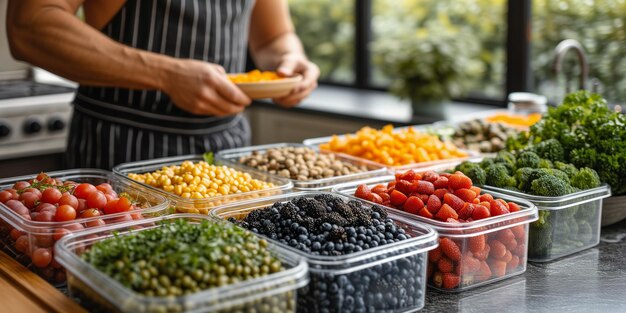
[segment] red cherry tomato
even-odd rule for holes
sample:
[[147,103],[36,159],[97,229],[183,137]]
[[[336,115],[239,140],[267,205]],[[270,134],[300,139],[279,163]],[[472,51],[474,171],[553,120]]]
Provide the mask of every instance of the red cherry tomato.
[[18,193],[15,189],[11,188],[6,190],[4,190],[10,192],[12,195],[12,199],[15,200],[19,200],[20,195]]
[[69,205],[76,209],[80,208],[79,207],[79,199],[74,196],[68,193],[64,193],[57,203],[60,205]]
[[5,205],[10,209],[16,213],[20,215],[28,214],[29,212],[28,208],[21,202],[16,200],[8,200]]
[[62,196],[62,194],[58,189],[51,187],[44,190],[41,197],[41,201],[47,203],[54,204],[58,203]]
[[130,211],[132,204],[132,202],[128,199],[124,197],[121,197],[118,201],[116,207],[116,211],[119,212],[125,212]]
[[86,200],[87,208],[91,208],[102,209],[104,208],[107,202],[107,200],[103,192],[99,191],[95,191],[88,196]]
[[33,252],[32,257],[32,261],[34,265],[40,268],[43,268],[47,266],[51,263],[52,259],[52,254],[50,249],[46,248],[38,248]]
[[40,203],[40,204],[36,206],[33,210],[34,212],[51,211],[56,211],[56,206],[52,205],[54,204],[46,203]]
[[105,194],[110,192],[114,190],[113,189],[111,185],[107,183],[103,183],[95,187],[97,188],[97,189]]
[[112,200],[108,202],[107,202],[103,210],[105,214],[113,214],[118,212],[117,209],[117,204],[119,200]]
[[49,178],[49,176],[43,172],[41,172],[37,175],[36,180],[39,181],[43,181],[45,179]]
[[6,203],[8,201],[13,199],[13,194],[11,192],[7,191],[1,191],[0,194],[0,202],[2,203]]
[[30,187],[31,188],[27,188],[23,191],[26,192],[31,192],[37,194],[41,199],[42,193],[39,189]]
[[80,217],[82,218],[86,218],[100,216],[100,211],[97,209],[95,209],[91,208],[93,209],[88,209],[82,212],[81,211]]
[[35,221],[42,222],[50,222],[55,221],[55,217],[56,213],[54,212],[48,211],[44,211],[46,212],[38,212],[40,213],[36,216]]
[[14,246],[16,250],[22,253],[25,253],[29,248],[29,240],[27,235],[22,235],[15,241]]
[[54,240],[57,241],[59,240],[64,236],[71,233],[71,231],[67,229],[63,228],[59,228],[57,229],[56,229],[53,235]]
[[41,199],[35,194],[30,192],[26,192],[21,194],[20,199],[26,207],[30,209],[34,208],[36,204]]
[[58,207],[55,215],[54,218],[55,221],[70,221],[75,219],[77,214],[76,210],[72,207],[68,205],[63,205]]
[[10,232],[10,236],[13,240],[17,240],[20,237],[24,235],[25,235],[25,233],[16,229],[12,229]]
[[88,196],[92,193],[97,191],[96,187],[90,184],[86,183],[82,183],[78,185],[77,185],[74,190],[74,196],[75,196],[80,199],[87,199]]
[[20,190],[26,189],[27,188],[31,186],[31,184],[25,181],[21,181],[14,184],[13,189]]

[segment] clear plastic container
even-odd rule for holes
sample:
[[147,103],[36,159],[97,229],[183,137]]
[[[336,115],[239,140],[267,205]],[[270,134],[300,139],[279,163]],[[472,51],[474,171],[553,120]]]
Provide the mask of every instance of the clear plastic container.
[[[4,252],[13,257],[48,281],[57,285],[62,285],[65,281],[65,271],[54,261],[42,268],[35,266],[31,261],[32,254],[39,248],[53,248],[54,242],[67,232],[78,231],[93,225],[100,225],[99,220],[107,224],[121,223],[129,220],[145,218],[166,214],[169,203],[166,198],[160,195],[151,193],[139,184],[118,177],[111,172],[97,169],[78,169],[46,173],[53,178],[58,178],[63,181],[70,180],[79,183],[88,183],[96,185],[103,183],[109,183],[117,193],[126,192],[141,203],[144,208],[135,210],[130,214],[125,212],[88,218],[81,218],[66,222],[40,222],[25,219],[4,205],[0,203],[0,244]],[[31,175],[5,179],[0,180],[0,190],[10,189],[15,182],[33,179],[38,175]],[[18,239],[24,236],[28,240]],[[50,251],[53,255],[55,251]]]
[[[357,312],[356,306],[364,305],[363,312],[411,312],[419,310],[424,304],[427,251],[434,249],[437,245],[437,234],[429,227],[415,222],[392,212],[388,215],[413,238],[353,253],[339,256],[325,256],[309,254],[269,239],[271,241],[305,258],[309,266],[310,284],[298,292],[298,312]],[[215,208],[210,214],[226,219],[230,218],[241,219],[254,210],[270,206],[276,202],[286,202],[298,197],[312,197],[325,192],[316,192],[308,191],[267,198]],[[345,200],[353,200],[348,197],[332,194]]]
[[[167,192],[159,188],[156,188],[146,184],[138,183],[154,192],[161,194],[168,198],[178,213],[195,213],[208,214],[211,208],[227,203],[269,196],[279,194],[291,189],[293,186],[292,182],[287,179],[275,177],[263,172],[253,170],[243,166],[235,164],[228,164],[228,166],[242,172],[248,173],[252,178],[271,183],[275,186],[264,190],[237,193],[223,196],[200,199],[184,198],[175,194]],[[188,155],[186,156],[181,156],[126,163],[117,166],[113,168],[113,172],[129,180],[128,175],[132,173],[138,174],[156,171],[165,166],[179,165],[186,161],[198,162],[204,160],[202,155]]]
[[[526,271],[528,232],[530,223],[537,220],[538,214],[537,207],[527,200],[496,192],[488,191],[493,197],[516,203],[520,206],[521,211],[465,223],[448,223],[426,218],[391,208],[388,211],[393,211],[409,220],[427,224],[438,232],[440,246],[429,253],[429,260],[428,281],[430,287],[447,292],[460,292],[522,274]],[[353,196],[358,185],[365,184],[372,187],[378,184],[386,184],[396,178],[389,176],[334,187],[333,191],[358,199]],[[452,262],[441,262],[442,240],[451,241],[457,246],[462,256],[460,260],[446,260]],[[452,283],[454,279],[446,279],[443,273],[440,278],[437,273],[446,267],[440,263],[447,263],[447,268],[452,265],[454,274],[458,276],[458,284]],[[496,258],[489,250],[500,251],[498,256],[505,250],[503,257]],[[481,268],[476,272],[476,258],[489,268],[482,269],[483,264],[479,264]],[[484,240],[484,248],[479,251],[477,247],[482,245],[475,243]]]
[[[467,154],[467,157],[454,158],[425,162],[415,163],[397,166],[389,166],[381,163],[373,162],[359,157],[351,156],[356,159],[368,161],[376,165],[388,168],[392,173],[405,171],[410,169],[422,171],[429,170],[434,167],[445,166],[454,166],[468,160],[480,157],[480,154],[474,151],[459,149]],[[304,145],[318,149],[321,144],[328,143],[332,139],[332,135],[327,137],[324,137],[308,139],[303,141]],[[428,132],[428,127],[423,125],[419,127],[412,126],[397,128],[393,129],[396,131],[410,127],[423,132]],[[339,138],[345,137],[345,135],[340,135]]]
[[589,248],[599,244],[601,228],[602,207],[603,199],[611,196],[611,191],[609,186],[605,184],[596,188],[582,191],[559,197],[546,197],[527,194],[484,185],[484,189],[528,200],[538,207],[539,220],[530,224],[530,236],[528,250],[528,257],[531,262],[548,262]]
[[263,312],[295,312],[296,290],[308,284],[308,266],[303,258],[279,246],[271,244],[268,248],[276,254],[283,264],[284,270],[280,272],[238,283],[209,289],[185,296],[169,297],[144,296],[129,289],[83,260],[80,256],[91,245],[112,236],[112,233],[123,236],[133,232],[140,232],[153,227],[160,222],[169,222],[180,219],[196,222],[207,220],[219,223],[224,222],[211,217],[194,214],[175,214],[166,216],[90,230],[65,237],[57,243],[57,261],[67,268],[69,294],[90,312]]
[[[310,180],[298,180],[290,179],[293,183],[295,189],[302,190],[329,191],[335,185],[351,181],[364,179],[377,176],[385,175],[388,172],[385,166],[362,159],[343,154],[335,153],[327,151],[320,151],[315,147],[311,147],[319,153],[326,154],[330,154],[334,155],[336,159],[359,166],[365,166],[369,169],[363,172],[355,173],[327,178]],[[254,151],[264,152],[270,149],[290,147],[308,147],[303,144],[291,143],[279,143],[266,145],[256,146],[220,151],[216,156],[216,160],[229,164],[237,164],[245,166],[239,162],[240,157],[251,155]],[[246,166],[247,168],[254,169],[254,168]],[[278,177],[277,175],[271,175]]]

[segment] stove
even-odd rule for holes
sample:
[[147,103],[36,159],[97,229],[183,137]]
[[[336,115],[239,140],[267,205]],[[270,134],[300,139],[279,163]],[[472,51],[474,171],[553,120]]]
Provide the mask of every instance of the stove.
[[32,79],[20,79],[18,80],[8,80],[0,81],[0,160],[12,159],[63,152],[65,150],[72,108],[71,104],[74,94],[74,88],[38,82]]

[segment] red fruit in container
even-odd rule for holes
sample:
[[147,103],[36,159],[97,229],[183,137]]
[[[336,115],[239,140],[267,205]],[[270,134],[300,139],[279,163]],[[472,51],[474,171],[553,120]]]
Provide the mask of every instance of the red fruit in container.
[[413,196],[412,196],[407,199],[405,203],[404,202],[403,210],[409,213],[416,214],[423,208],[424,208],[424,204],[422,200],[420,198]]
[[476,193],[473,191],[469,189],[462,188],[460,189],[455,190],[454,194],[462,200],[468,202],[472,202],[476,197]]
[[57,241],[61,239],[64,236],[71,233],[71,231],[67,229],[63,228],[58,228],[56,229],[55,229],[53,237],[55,241]]
[[85,199],[78,199],[78,207],[76,208],[77,212],[81,212],[87,209],[88,209]]
[[502,277],[506,274],[507,262],[506,262],[499,260],[494,259],[490,259],[488,262],[491,271],[493,276],[498,277]]
[[512,212],[517,212],[521,210],[519,206],[517,204],[513,202],[509,202],[508,205],[509,212],[514,213]]
[[448,187],[454,189],[454,190],[464,188],[468,189],[472,187],[472,182],[470,178],[461,173],[457,174],[458,173],[455,173],[448,178]]
[[485,235],[478,235],[469,238],[469,245],[470,251],[474,253],[478,253],[484,250],[485,250],[485,246],[486,244],[485,239]]
[[515,240],[515,236],[511,230],[512,229],[505,229],[498,232],[497,231],[497,236],[496,236],[499,241],[503,243],[506,243],[512,240]]
[[77,215],[77,214],[76,210],[72,207],[68,205],[62,205],[57,208],[56,214],[54,216],[54,220],[58,222],[63,221],[70,221],[75,219]]
[[448,189],[442,188],[444,189],[439,189],[435,190],[434,195],[436,195],[442,202],[445,195],[446,194],[450,192]]
[[445,257],[442,257],[438,262],[438,268],[440,272],[444,273],[448,273],[453,272],[454,268],[454,266],[453,262],[449,259]]
[[359,198],[364,199],[368,198],[371,193],[371,192],[367,186],[368,185],[362,184],[357,187],[355,194],[355,196]]
[[517,247],[518,243],[516,239],[512,239],[507,242],[503,242],[506,247],[509,251],[513,251]]
[[492,195],[490,194],[483,194],[478,197],[481,202],[487,201],[485,202],[490,202],[494,199]]
[[457,220],[459,217],[457,213],[453,208],[446,204],[445,205],[444,203],[435,216],[436,219],[443,221],[445,221],[450,218]]
[[439,259],[443,256],[443,252],[442,252],[440,247],[438,247],[434,249],[430,251],[429,250],[428,257],[430,262],[435,263],[439,261]]
[[522,243],[523,244],[518,244],[516,248],[512,251],[513,254],[519,256],[521,259],[526,253],[526,245]]
[[490,253],[491,257],[498,259],[504,257],[507,251],[507,250],[504,244],[503,244],[499,241],[495,239],[489,242],[490,249],[491,249]]
[[425,207],[424,207],[416,214],[418,215],[429,219],[433,219],[434,217],[434,215]]
[[16,239],[16,241],[14,245],[15,249],[19,252],[24,253],[29,250],[29,244],[30,246],[29,240],[27,235],[22,235]]
[[459,248],[455,242],[448,238],[445,237],[440,239],[439,246],[444,255],[454,261],[460,261],[461,257],[461,252]]
[[76,209],[78,209],[79,203],[79,199],[74,196],[68,193],[64,193],[61,197],[58,202],[59,205],[69,205]]
[[457,287],[460,283],[460,276],[452,273],[443,273],[442,278],[442,287],[445,289],[452,289]]
[[387,192],[387,188],[382,184],[379,184],[377,185],[371,189],[371,192],[374,193],[378,194],[385,193]]
[[490,247],[489,245],[485,245],[485,247],[482,251],[473,253],[473,256],[479,260],[482,261],[484,261],[488,259],[490,252]]
[[521,240],[525,239],[525,226],[523,225],[518,225],[511,228],[511,229],[516,239],[521,239]]
[[113,189],[111,185],[107,183],[103,183],[96,186],[96,189],[106,194],[113,191]]
[[51,263],[52,259],[52,253],[50,249],[46,248],[38,248],[33,251],[32,258],[32,263],[36,266],[40,268],[42,268],[46,267]]
[[10,200],[5,203],[7,207],[17,214],[20,215],[28,214],[29,210],[26,205],[21,202],[17,200]]
[[396,190],[401,192],[406,195],[409,195],[415,191],[413,184],[409,181],[404,180],[400,180],[396,182],[395,188]]
[[435,195],[430,195],[427,202],[426,206],[428,210],[430,213],[435,214],[438,212],[442,205],[442,203],[440,199]]
[[26,192],[30,192],[34,193],[39,197],[41,198],[42,194],[42,193],[39,189],[30,187],[31,188],[27,188],[23,191]]
[[416,193],[412,195],[416,196],[421,199],[424,204],[428,202],[429,196],[430,195],[424,194],[420,194]]
[[74,189],[74,191],[73,195],[80,199],[87,199],[87,197],[91,194],[98,191],[95,186],[92,185],[87,183],[82,183],[77,185]]
[[384,192],[385,193],[380,193],[379,196],[381,197],[383,204],[387,204],[388,206],[390,203],[390,195],[388,193]]
[[477,274],[474,276],[477,281],[484,281],[488,279],[492,276],[492,273],[490,267],[487,263],[487,262],[483,260],[480,264],[480,268]]
[[444,198],[443,202],[451,207],[456,211],[458,211],[464,207],[465,201],[451,193],[444,194]]
[[37,203],[40,199],[35,193],[29,192],[25,192],[21,194],[20,199],[23,204],[29,209],[30,209],[34,208]]
[[[368,198],[365,199],[372,202],[373,202],[377,204],[382,204],[383,202],[383,201],[382,197],[374,193],[371,193]],[[126,198],[121,198],[119,199],[121,202],[121,199],[125,199]],[[118,207],[119,205],[119,200],[118,202]]]
[[437,180],[440,176],[440,175],[433,171],[428,171],[421,174],[422,175],[422,179],[431,183]]
[[56,188],[51,187],[44,190],[41,196],[41,201],[47,203],[54,204],[58,203],[62,196],[62,193]]
[[480,202],[479,204],[485,207],[490,210],[491,206],[491,203],[487,201],[482,201],[484,202]]
[[444,188],[444,189],[448,187],[448,178],[446,177],[440,176],[434,183],[433,181],[433,185],[435,189],[439,189]]
[[434,193],[435,189],[433,183],[426,181],[422,180],[418,180],[413,184],[415,185],[414,190],[419,193],[421,194],[430,195]]
[[105,194],[100,191],[95,191],[97,192],[93,192],[87,197],[86,202],[87,208],[90,208],[103,209],[106,204],[107,204],[107,200]]
[[397,190],[395,190],[391,192],[389,201],[390,201],[391,204],[395,206],[401,206],[406,202],[407,198],[407,196],[401,192]]
[[460,220],[461,219],[466,220],[470,218],[471,218],[474,208],[474,204],[469,203],[465,203],[464,207],[460,210],[458,212]]
[[460,266],[460,274],[463,275],[467,275],[475,273],[480,270],[480,266],[481,262],[470,254],[466,254],[464,255],[463,255],[461,260],[459,264]]
[[508,208],[508,206],[497,200],[493,200],[495,201],[491,201],[491,205],[490,212],[491,216],[496,216],[503,215],[509,213]]
[[501,258],[498,259],[507,263],[510,261],[511,261],[512,257],[512,253],[508,250],[506,250],[505,255]]
[[409,170],[403,173],[397,174],[396,175],[396,179],[401,180],[411,181],[415,180],[419,180],[422,178],[420,174],[418,174],[412,170]]
[[520,264],[520,258],[516,255],[515,254],[507,264],[507,271],[510,272],[516,269]]
[[469,189],[475,192],[473,193],[477,194],[475,195],[477,196],[481,194],[481,188],[474,186],[473,186]]
[[55,221],[55,218],[56,212],[46,211],[44,212],[39,212],[39,213],[34,220],[40,222],[50,222]]
[[472,215],[472,219],[474,220],[478,220],[490,217],[491,216],[490,213],[489,209],[481,205],[476,205],[473,210]]
[[19,181],[21,182],[16,182],[13,187],[13,189],[18,190],[18,191],[23,190],[30,187],[32,185],[28,182],[24,181]]
[[11,192],[4,190],[6,191],[0,191],[0,203],[5,203],[8,201],[13,199],[13,195]]

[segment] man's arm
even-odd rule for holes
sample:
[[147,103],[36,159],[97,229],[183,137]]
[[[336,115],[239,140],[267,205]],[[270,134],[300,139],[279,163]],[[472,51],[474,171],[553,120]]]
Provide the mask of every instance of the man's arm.
[[285,106],[294,106],[307,96],[317,87],[317,80],[319,76],[319,68],[307,59],[300,41],[295,33],[289,12],[287,0],[257,0],[251,17],[249,45],[252,56],[257,65],[263,70],[275,70],[286,76],[297,74],[303,75],[303,80],[288,96],[278,99],[274,99],[274,101]]
[[179,107],[196,114],[225,115],[239,112],[251,101],[228,80],[221,66],[198,61],[176,59],[171,57],[129,47],[114,41],[78,19],[74,14],[85,0],[9,0],[7,15],[7,30],[12,54],[17,59],[25,61],[82,84],[102,86],[111,86],[136,89],[158,89],[166,92]]

